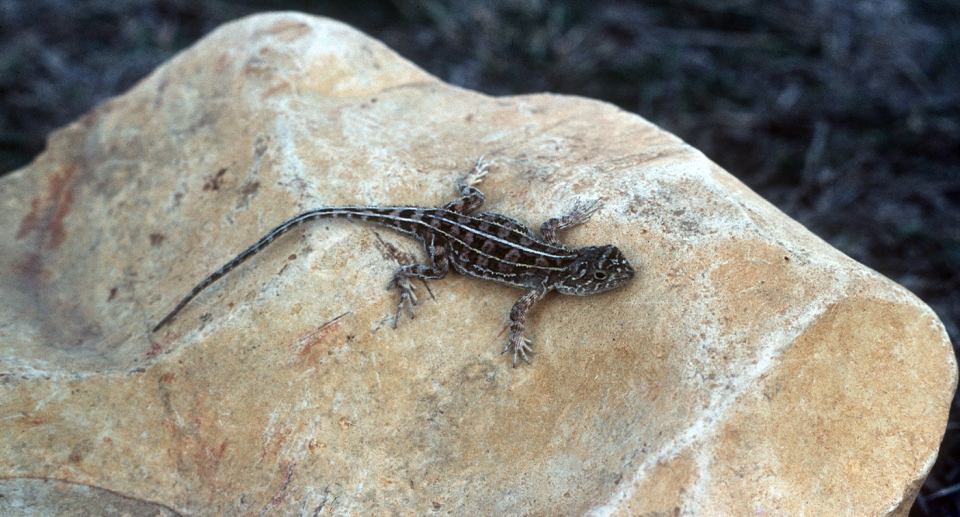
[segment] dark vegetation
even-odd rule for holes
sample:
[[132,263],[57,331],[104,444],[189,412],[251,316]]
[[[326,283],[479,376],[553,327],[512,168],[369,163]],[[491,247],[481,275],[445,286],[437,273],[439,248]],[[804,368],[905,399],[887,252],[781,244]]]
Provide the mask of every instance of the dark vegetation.
[[[408,0],[300,2],[203,0],[105,1],[34,0],[0,2],[0,173],[21,167],[42,150],[47,133],[83,114],[98,102],[125,91],[152,69],[223,22],[258,11],[292,9],[338,18],[377,38],[442,80],[495,95],[550,91],[602,99],[639,114],[685,139],[828,242],[913,291],[935,309],[957,345],[960,326],[960,4],[951,0],[681,0],[667,1]],[[912,511],[911,516],[960,515],[960,406],[955,402],[941,454]]]

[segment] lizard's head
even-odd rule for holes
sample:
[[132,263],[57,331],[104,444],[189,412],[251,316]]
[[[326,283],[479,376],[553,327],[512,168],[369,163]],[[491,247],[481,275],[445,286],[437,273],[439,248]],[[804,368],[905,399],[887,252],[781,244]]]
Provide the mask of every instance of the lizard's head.
[[574,295],[589,295],[613,289],[622,285],[634,277],[634,270],[618,248],[611,245],[580,248],[576,250],[579,255],[564,271],[562,279],[554,286],[560,293]]

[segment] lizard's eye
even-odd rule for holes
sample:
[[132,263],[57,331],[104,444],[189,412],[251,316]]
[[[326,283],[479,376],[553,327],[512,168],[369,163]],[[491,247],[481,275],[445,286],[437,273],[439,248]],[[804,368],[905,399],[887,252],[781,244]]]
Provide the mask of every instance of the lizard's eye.
[[595,271],[593,277],[597,280],[601,281],[606,280],[607,276],[606,272],[602,271]]

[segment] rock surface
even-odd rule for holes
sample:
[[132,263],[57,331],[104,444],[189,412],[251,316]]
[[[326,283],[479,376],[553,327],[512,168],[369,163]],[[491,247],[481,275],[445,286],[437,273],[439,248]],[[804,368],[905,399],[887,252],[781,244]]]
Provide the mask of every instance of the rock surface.
[[[0,505],[43,500],[54,506],[58,491],[93,506],[109,494],[147,515],[846,515],[905,515],[937,453],[957,375],[949,339],[932,311],[910,293],[823,243],[690,147],[640,118],[600,102],[553,94],[492,98],[444,84],[365,35],[333,21],[286,13],[252,17],[224,26],[162,67],[130,91],[55,133],[37,161],[0,181],[0,408]],[[637,267],[638,277],[619,290],[584,298],[550,295],[535,310],[528,327],[537,353],[532,364],[515,368],[499,353],[506,339],[507,315],[520,290],[451,274],[422,288],[417,316],[391,328],[396,292],[384,290],[399,262],[423,255],[415,241],[387,229],[342,221],[320,221],[287,235],[200,295],[172,324],[154,335],[148,331],[194,285],[282,220],[304,209],[332,204],[438,205],[455,198],[454,183],[481,154],[493,163],[483,186],[489,208],[533,226],[569,210],[576,198],[605,198],[606,206],[590,222],[563,235],[571,246],[615,243]]]

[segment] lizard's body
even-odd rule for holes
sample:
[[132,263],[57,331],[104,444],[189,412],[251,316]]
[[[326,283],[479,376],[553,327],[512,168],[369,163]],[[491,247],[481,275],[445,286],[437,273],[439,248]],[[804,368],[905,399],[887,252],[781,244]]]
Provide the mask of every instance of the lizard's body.
[[491,212],[469,215],[483,205],[484,195],[475,186],[487,172],[479,160],[474,169],[456,184],[461,197],[439,208],[362,206],[319,208],[304,212],[285,221],[200,283],[154,328],[154,332],[172,320],[183,307],[204,289],[284,233],[306,221],[318,218],[352,218],[385,225],[418,238],[426,248],[431,264],[409,264],[399,269],[389,287],[397,286],[401,291],[394,327],[404,306],[411,312],[416,300],[409,278],[438,279],[446,276],[450,265],[463,274],[524,288],[529,291],[516,302],[511,312],[511,334],[504,352],[513,350],[515,365],[519,355],[528,362],[529,342],[523,335],[524,320],[529,309],[549,290],[554,289],[564,294],[586,295],[605,291],[622,285],[633,277],[634,271],[618,249],[612,245],[569,249],[558,242],[557,232],[585,221],[601,206],[597,201],[582,207],[579,203],[569,215],[548,220],[541,227],[542,239],[513,218]]

